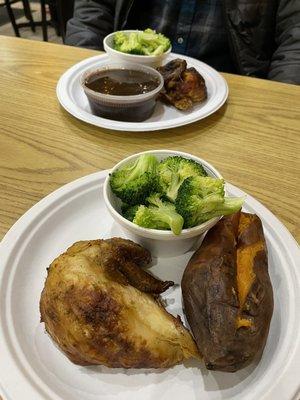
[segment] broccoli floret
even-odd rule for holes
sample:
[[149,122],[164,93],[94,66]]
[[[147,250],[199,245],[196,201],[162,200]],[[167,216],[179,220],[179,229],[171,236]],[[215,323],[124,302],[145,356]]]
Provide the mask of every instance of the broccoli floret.
[[198,223],[202,223],[216,217],[224,216],[232,214],[240,210],[242,207],[244,200],[244,198],[234,198],[226,197],[225,196],[224,201],[221,205],[218,205],[213,211],[206,213],[202,215],[202,219]]
[[158,35],[155,30],[149,28],[139,33],[139,42],[146,48],[149,55],[159,55],[163,53],[167,50],[168,50],[171,45],[171,43],[169,39],[162,34],[158,33]]
[[140,51],[140,45],[138,41],[138,37],[136,33],[130,33],[129,35],[122,32],[116,32],[113,38],[113,45],[114,49],[126,53],[142,54],[138,52]]
[[154,31],[150,29],[147,29],[143,32],[131,32],[130,34],[126,34],[123,32],[116,32],[113,38],[113,47],[117,50],[125,53],[145,55],[159,55],[163,53],[168,50],[171,45],[170,40],[163,35],[162,34],[158,34]]
[[123,204],[121,208],[122,214],[125,218],[132,222],[135,216],[137,210],[139,206],[139,205],[130,206],[126,204]]
[[125,53],[138,54],[143,54],[141,46],[138,40],[138,36],[137,33],[130,33],[127,38],[129,39],[125,42],[123,44],[119,50]]
[[184,221],[181,215],[176,212],[174,204],[169,202],[165,202],[160,199],[160,194],[153,194],[147,198],[148,206],[140,205],[137,210],[134,217],[133,222],[138,225],[146,228],[167,230],[171,229],[174,234],[178,235],[181,233]]
[[126,38],[126,37],[125,33],[121,31],[117,31],[117,33],[116,31],[113,37],[114,43],[114,44],[118,44],[119,45],[123,43]]
[[126,35],[122,32],[116,32],[114,36],[113,37],[113,45],[114,49],[121,51],[120,49],[123,44],[123,43],[127,41]]
[[231,214],[239,210],[242,206],[244,199],[242,198],[224,198],[224,181],[221,179],[216,179],[209,177],[200,177],[196,176],[187,178],[182,184],[179,189],[175,204],[176,211],[184,218],[184,228],[191,228],[214,217]]
[[159,183],[161,191],[166,195],[168,199],[174,202],[177,196],[177,193],[179,188],[185,179],[191,176],[207,176],[206,172],[202,165],[193,160],[184,158],[180,156],[172,156],[165,159],[159,163],[157,169],[159,176]]
[[110,185],[113,192],[125,203],[129,205],[143,204],[148,196],[156,189],[157,183],[156,169],[158,162],[154,156],[150,154],[143,154],[133,163],[121,168],[110,175]]

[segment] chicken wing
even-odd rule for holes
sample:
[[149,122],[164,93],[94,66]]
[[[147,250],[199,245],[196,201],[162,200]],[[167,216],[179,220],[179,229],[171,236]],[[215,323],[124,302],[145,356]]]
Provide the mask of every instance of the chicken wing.
[[193,105],[193,103],[202,102],[207,98],[207,91],[204,79],[194,67],[186,68],[186,63],[184,60],[176,59],[171,61],[164,66],[157,69],[162,75],[164,79],[164,89],[160,94],[160,98],[161,100],[173,105],[180,110],[189,110]]
[[45,327],[48,333],[72,362],[82,365],[101,364],[111,367],[138,368],[158,368],[169,367],[187,358],[199,356],[195,343],[187,329],[182,324],[179,318],[175,318],[166,311],[160,302],[157,295],[171,286],[174,282],[162,282],[142,270],[141,266],[148,264],[151,259],[150,253],[140,246],[128,240],[117,238],[105,240],[97,240],[77,242],[52,262],[48,270],[48,274],[40,301],[41,321],[45,323]]
[[178,79],[180,79],[182,73],[186,70],[187,66],[187,64],[185,60],[181,59],[174,59],[166,64],[165,66],[159,67],[157,69],[161,74],[163,76],[164,82],[165,87],[170,89]]

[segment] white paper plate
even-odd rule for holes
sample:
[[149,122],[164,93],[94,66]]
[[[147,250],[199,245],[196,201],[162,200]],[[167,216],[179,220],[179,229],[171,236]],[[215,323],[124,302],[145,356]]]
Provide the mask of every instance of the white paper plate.
[[61,77],[57,85],[57,96],[60,103],[70,114],[83,121],[102,128],[124,131],[151,131],[177,127],[191,123],[204,118],[218,110],[223,105],[227,98],[228,94],[228,89],[227,84],[223,77],[215,70],[206,64],[195,59],[185,56],[172,53],[167,58],[166,62],[178,57],[185,59],[189,67],[194,67],[201,73],[205,80],[208,93],[208,99],[203,103],[196,105],[192,111],[183,112],[159,102],[158,101],[153,116],[146,121],[136,123],[111,120],[95,116],[91,112],[88,101],[80,84],[80,77],[86,70],[94,67],[96,68],[109,61],[108,54],[103,54],[86,59],[78,63],[66,71]]
[[[150,399],[173,400],[215,400],[219,399],[286,400],[294,399],[299,388],[300,356],[300,305],[299,248],[285,227],[264,207],[251,197],[247,196],[245,210],[259,215],[263,222],[269,253],[269,268],[275,296],[275,305],[269,337],[262,359],[259,364],[234,373],[211,372],[195,361],[182,364],[166,370],[135,370],[111,369],[99,366],[82,367],[72,364],[54,345],[39,322],[39,299],[46,275],[46,268],[51,261],[75,241],[87,239],[106,238],[122,234],[105,209],[102,196],[102,186],[108,171],[103,171],[77,180],[52,193],[29,210],[10,230],[2,241],[0,249],[1,269],[0,303],[1,323],[0,348],[0,380],[5,400],[100,400]],[[172,259],[158,259],[151,271],[163,279],[171,279],[178,283],[191,253]],[[175,314],[182,314],[180,288],[177,286],[166,293],[169,311]],[[228,185],[228,193],[239,197],[244,194],[232,185]]]

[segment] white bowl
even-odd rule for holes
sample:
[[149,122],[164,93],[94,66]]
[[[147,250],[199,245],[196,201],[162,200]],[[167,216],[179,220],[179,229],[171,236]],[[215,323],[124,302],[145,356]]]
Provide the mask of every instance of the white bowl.
[[[123,64],[124,65],[127,63],[135,63],[142,64],[147,66],[156,67],[161,66],[171,51],[171,46],[167,51],[160,55],[146,56],[148,55],[139,55],[124,53],[114,49],[113,46],[113,39],[115,31],[104,38],[103,43],[104,49],[109,56],[112,60]],[[121,32],[127,33],[138,32],[138,30],[125,30]]]
[[[213,218],[195,227],[187,229],[183,229],[180,235],[174,235],[171,231],[151,229],[141,227],[124,218],[121,214],[121,200],[112,192],[109,181],[111,176],[107,176],[103,186],[104,201],[107,208],[113,218],[122,228],[132,240],[140,244],[149,250],[153,256],[167,257],[171,257],[183,254],[192,248],[196,243],[200,242],[202,236],[213,226],[217,223],[220,217]],[[155,155],[159,161],[164,159],[169,156],[180,156],[197,161],[203,165],[208,175],[217,178],[222,178],[221,174],[209,163],[202,159],[187,153],[170,150],[151,150],[132,155],[124,159],[115,165],[111,171],[111,173],[123,166],[132,162],[142,154],[146,153]]]

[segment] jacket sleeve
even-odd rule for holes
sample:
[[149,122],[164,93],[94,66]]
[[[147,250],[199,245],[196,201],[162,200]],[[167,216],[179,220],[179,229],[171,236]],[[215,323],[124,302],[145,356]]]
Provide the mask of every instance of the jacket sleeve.
[[268,76],[269,79],[289,83],[300,84],[300,0],[280,0],[277,13],[276,28],[276,40],[277,48],[274,53],[272,58]]
[[94,49],[103,50],[103,38],[109,33],[113,32],[114,22],[115,4],[115,0],[75,0],[73,18],[68,21],[67,26],[65,43],[69,45]]

